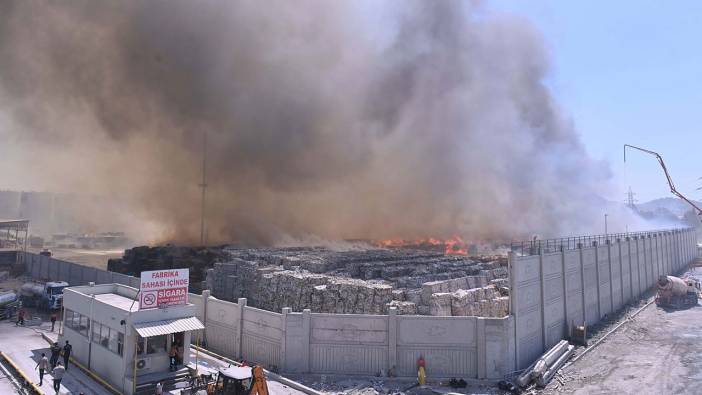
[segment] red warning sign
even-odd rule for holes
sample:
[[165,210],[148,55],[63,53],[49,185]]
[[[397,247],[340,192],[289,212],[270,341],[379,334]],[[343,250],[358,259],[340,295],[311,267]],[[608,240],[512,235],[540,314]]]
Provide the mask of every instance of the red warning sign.
[[172,270],[145,271],[141,273],[140,298],[140,309],[146,309],[171,306],[174,305],[182,305],[187,303],[189,278],[189,269],[170,269]]

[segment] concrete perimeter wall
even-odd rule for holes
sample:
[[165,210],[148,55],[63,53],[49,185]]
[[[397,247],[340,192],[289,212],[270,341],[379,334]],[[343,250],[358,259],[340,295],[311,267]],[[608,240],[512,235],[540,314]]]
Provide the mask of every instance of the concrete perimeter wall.
[[[415,377],[418,357],[424,355],[428,376],[436,378],[461,377],[467,379],[499,379],[514,369],[514,321],[512,317],[497,318],[413,316],[397,315],[394,309],[387,315],[354,315],[313,313],[309,311],[293,312],[287,308],[278,313],[253,308],[246,305],[246,298],[234,303],[220,300],[210,296],[207,290],[202,295],[189,294],[189,302],[196,306],[197,316],[205,324],[206,330],[193,333],[192,340],[219,354],[235,359],[245,359],[282,372],[351,375],[375,375],[393,368],[397,376]],[[94,283],[118,283],[139,288],[139,278],[106,271],[26,252],[26,272],[37,280],[66,281],[73,286]]]
[[697,257],[697,235],[693,229],[650,233],[633,237],[607,239],[604,244],[588,246],[579,245],[577,249],[527,256],[510,255],[511,314],[514,318],[515,340],[514,370],[526,368],[544,352],[562,339],[567,337],[572,326],[585,323],[589,326],[596,324],[607,315],[617,311],[626,304],[635,300],[654,286],[658,276],[678,273]]
[[513,322],[511,318],[399,316],[393,308],[389,315],[354,315],[313,313],[309,311],[293,312],[286,308],[280,314],[246,306],[246,299],[239,299],[237,304],[212,298],[206,290],[202,295],[191,295],[189,299],[199,307],[198,316],[206,322],[205,338],[208,349],[234,359],[245,359],[288,373],[306,373],[352,375],[375,375],[393,368],[397,376],[416,377],[416,364],[420,354],[425,357],[428,373],[435,377],[458,377],[478,379],[486,378],[497,379],[509,372],[513,363]]

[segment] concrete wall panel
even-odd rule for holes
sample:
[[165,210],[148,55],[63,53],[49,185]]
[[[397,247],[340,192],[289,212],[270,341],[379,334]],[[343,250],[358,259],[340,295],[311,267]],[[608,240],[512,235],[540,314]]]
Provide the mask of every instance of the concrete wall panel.
[[606,315],[611,314],[612,310],[611,274],[611,267],[609,261],[609,249],[607,245],[600,245],[595,248],[597,258],[596,274],[598,278],[599,306],[600,315],[598,321]]
[[599,311],[599,300],[598,271],[595,247],[582,248],[582,256],[584,276],[584,295],[586,324],[591,325],[599,321],[600,314]]
[[585,319],[583,310],[582,271],[580,257],[580,250],[568,250],[564,252],[564,256],[566,271],[566,283],[567,331],[574,325],[583,323]]
[[514,291],[512,295],[512,305],[513,311],[518,318],[515,320],[516,350],[518,369],[525,368],[524,364],[538,356],[544,347],[544,337],[542,313],[541,262],[541,256],[524,256],[512,261],[510,265],[512,273],[510,280]]
[[[681,230],[614,240],[611,245],[603,244],[599,246],[563,251],[562,266],[565,272],[564,278],[558,273],[555,253],[540,256],[522,256],[510,255],[510,267],[512,290],[512,311],[514,315],[515,351],[518,368],[524,368],[540,356],[555,339],[559,330],[553,317],[565,317],[563,325],[577,322],[582,319],[582,308],[588,325],[594,325],[603,316],[619,309],[624,303],[636,299],[654,285],[658,275],[668,272],[677,273],[693,259],[696,241],[694,232]],[[551,302],[564,299],[563,313],[556,303]],[[561,290],[557,289],[559,277],[562,281]],[[535,262],[540,263],[543,270],[539,272]],[[536,292],[541,287],[541,293]]]
[[96,284],[107,284],[114,283],[112,276],[112,272],[105,271],[101,270],[99,270],[98,272],[97,270],[97,275]]
[[398,346],[409,346],[419,344],[446,345],[463,345],[475,347],[477,339],[476,329],[477,321],[477,317],[440,317],[418,316],[398,316],[398,331],[397,342]]
[[269,366],[279,367],[281,362],[280,354],[282,333],[282,315],[280,314],[244,306],[243,311],[243,319],[241,320],[242,330],[241,351],[244,359]]
[[557,252],[558,253],[545,254],[542,256],[543,278],[544,287],[543,292],[544,298],[543,302],[546,348],[552,347],[566,335],[565,306],[564,304],[565,294],[563,286],[563,253]]
[[417,372],[417,361],[421,354],[424,356],[427,366],[426,372],[429,377],[454,377],[477,378],[477,352],[473,349],[468,348],[436,347],[431,348],[421,347],[398,347],[398,360],[399,364],[398,369],[399,374],[403,376],[416,376]]
[[617,311],[623,306],[623,290],[622,267],[623,265],[621,261],[620,250],[620,242],[618,241],[608,246],[609,248],[611,277],[612,297],[613,311]]

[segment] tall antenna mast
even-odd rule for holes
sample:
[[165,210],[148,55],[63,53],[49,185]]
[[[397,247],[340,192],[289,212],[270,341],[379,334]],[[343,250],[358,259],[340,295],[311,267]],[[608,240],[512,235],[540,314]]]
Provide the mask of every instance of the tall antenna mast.
[[628,207],[633,208],[631,209],[635,208],[635,203],[638,201],[635,199],[635,195],[637,195],[633,192],[631,187],[629,186],[628,190],[627,195],[626,203]]
[[203,247],[206,243],[205,236],[205,223],[206,201],[206,197],[207,181],[206,177],[207,159],[207,131],[203,131],[203,136],[202,169],[202,179],[199,185],[202,189],[201,202],[201,244]]

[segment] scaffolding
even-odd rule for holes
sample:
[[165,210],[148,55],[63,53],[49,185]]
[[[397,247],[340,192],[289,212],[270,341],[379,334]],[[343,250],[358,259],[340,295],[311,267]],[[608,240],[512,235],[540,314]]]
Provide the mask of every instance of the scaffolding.
[[24,263],[24,259],[27,248],[29,220],[0,220],[0,251],[12,251],[16,252],[16,259],[15,263],[18,265]]

